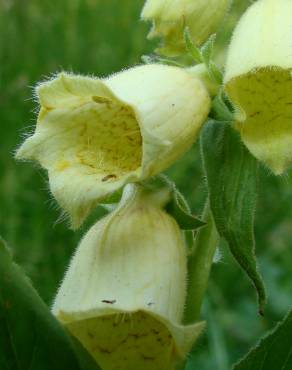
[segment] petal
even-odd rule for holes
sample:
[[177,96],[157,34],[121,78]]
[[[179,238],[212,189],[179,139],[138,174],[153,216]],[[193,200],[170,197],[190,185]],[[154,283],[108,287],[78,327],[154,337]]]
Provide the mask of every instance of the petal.
[[39,84],[36,89],[36,93],[41,107],[48,109],[79,106],[78,105],[85,101],[91,100],[92,96],[96,96],[108,98],[113,98],[111,93],[99,79],[95,78],[73,75],[65,73],[61,73],[56,78]]
[[167,5],[165,0],[163,1],[151,0],[147,0],[145,3],[141,13],[141,18],[145,20],[150,20],[155,18],[159,16],[164,9],[165,5]]
[[210,35],[217,32],[219,27],[223,21],[231,2],[230,0],[176,0],[147,0],[142,11],[141,17],[145,20],[153,20],[153,26],[147,38],[151,38],[159,36],[163,38],[163,45],[157,49],[158,53],[168,56],[176,56],[185,53],[184,33],[185,27],[188,27],[191,36],[193,40],[197,45],[201,45],[207,40]]
[[285,69],[290,69],[292,65],[292,54],[286,51],[291,48],[292,26],[291,18],[292,10],[292,2],[289,0],[265,0],[253,3],[247,10],[238,23],[234,32],[228,52],[224,82],[227,83],[234,78],[252,71],[259,68],[272,67],[279,67]]
[[205,324],[201,322],[186,326],[176,324],[170,322],[164,318],[150,314],[151,312],[144,311],[128,312],[109,308],[106,310],[95,312],[94,316],[79,320],[74,319],[66,323],[66,316],[58,316],[67,328],[83,345],[96,360],[104,370],[115,370],[119,364],[119,369],[124,370],[134,370],[138,369],[149,370],[167,370],[174,369],[175,364],[180,360],[184,359],[199,336],[204,328]]
[[[103,83],[98,81],[98,85],[94,91],[95,80],[89,83],[87,78],[83,79],[71,77],[65,81],[71,94],[63,95],[62,105],[49,110],[44,108],[41,110],[35,134],[26,140],[16,153],[17,158],[37,160],[49,172],[51,191],[62,207],[70,216],[74,227],[80,225],[90,210],[102,199],[128,182],[139,178],[142,156],[142,142],[140,130],[133,110],[127,105],[121,102],[111,94],[106,97],[100,95],[99,85]],[[55,85],[52,81],[52,86],[48,89],[49,93],[41,96],[52,103],[51,87]],[[76,95],[80,87],[80,96]],[[75,99],[76,106],[71,103]],[[55,83],[60,86],[60,80]],[[104,87],[104,92],[108,89]]]
[[85,166],[71,166],[67,167],[67,161],[59,162],[60,170],[54,171],[49,171],[49,180],[51,192],[59,204],[70,216],[70,222],[73,229],[79,228],[91,211],[100,203],[111,194],[130,182],[137,181],[138,176],[135,172],[118,177],[113,173],[103,177]]
[[105,370],[114,370],[118,362],[121,370],[134,370],[138,369],[165,370],[172,369],[176,361],[184,357],[202,330],[204,323],[185,326],[181,324],[186,294],[186,248],[179,228],[174,219],[157,206],[156,198],[145,196],[137,191],[138,187],[127,185],[120,204],[113,212],[96,223],[85,236],[77,250],[53,305],[53,313],[81,342]]
[[210,99],[207,91],[200,80],[179,68],[157,64],[155,65],[140,66],[115,75],[105,80],[105,83],[118,98],[128,104],[135,110],[144,144],[143,149],[143,174],[147,176],[156,174],[167,167],[189,148],[194,141],[201,127],[209,112],[210,106]]
[[241,134],[243,141],[253,155],[268,166],[276,174],[282,174],[292,163],[292,127],[291,123],[292,111],[292,87],[291,76],[292,54],[286,52],[291,48],[292,24],[291,20],[292,4],[291,0],[266,0],[256,2],[250,6],[239,22],[235,30],[229,49],[224,80],[226,92],[236,108],[237,127]]
[[263,68],[233,79],[225,86],[227,92],[237,109],[237,128],[240,132],[243,141],[252,154],[258,159],[266,164],[276,174],[282,174],[292,163],[292,127],[291,123],[292,111],[292,87],[290,71],[279,68]]
[[206,118],[210,108],[210,99],[207,91],[200,80],[182,69],[161,65],[150,65],[137,67],[102,80],[85,77],[62,74],[55,79],[40,85],[37,90],[41,106],[35,133],[32,137],[28,138],[16,153],[17,158],[37,160],[49,173],[52,193],[76,225],[80,224],[89,211],[105,196],[125,184],[126,181],[140,181],[163,171],[188,149],[195,139],[201,126]]

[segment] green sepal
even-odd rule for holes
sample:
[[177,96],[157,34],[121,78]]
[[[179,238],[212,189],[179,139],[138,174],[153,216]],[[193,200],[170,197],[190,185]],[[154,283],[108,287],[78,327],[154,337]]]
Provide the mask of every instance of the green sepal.
[[217,83],[221,85],[223,81],[223,75],[222,70],[214,63],[216,62],[210,61],[208,67],[208,71],[211,78],[212,79],[217,82]]
[[256,160],[247,150],[240,140],[239,134],[228,123],[211,120],[206,123],[201,134],[201,149],[203,160],[203,165],[206,178],[209,195],[211,209],[218,232],[228,243],[231,252],[236,260],[246,273],[253,283],[258,294],[259,310],[262,314],[266,299],[264,284],[258,269],[255,254],[254,225],[254,216],[256,205],[257,192],[258,164]]
[[202,61],[206,66],[209,74],[211,78],[219,84],[221,85],[223,81],[223,74],[219,67],[213,62],[212,57],[215,43],[216,39],[216,34],[212,34],[209,38],[204,44],[201,48],[201,57]]
[[178,224],[182,230],[195,230],[205,225],[205,223],[196,217],[192,215],[189,207],[185,199],[181,193],[173,185],[173,190],[171,199],[169,203],[167,204],[166,208],[167,212],[175,218]]
[[189,29],[186,26],[184,33],[184,38],[186,49],[188,53],[192,58],[196,64],[203,63],[206,67],[209,75],[212,80],[221,85],[223,81],[223,74],[219,67],[212,61],[212,56],[215,42],[216,38],[216,34],[211,35],[207,41],[203,45],[201,48],[197,47],[193,42],[190,35]]
[[[165,206],[166,211],[175,219],[180,227],[184,231],[193,231],[205,225],[205,223],[193,215],[192,214],[189,206],[186,200],[180,192],[176,187],[175,184],[164,175],[159,175],[144,183],[143,182],[143,186],[150,191],[157,191],[164,188],[168,189],[169,193],[168,201]],[[190,240],[189,234],[187,240]]]
[[187,26],[184,31],[184,40],[186,47],[186,49],[190,55],[196,63],[201,63],[203,62],[202,55],[200,50],[193,42],[191,38],[189,29]]
[[212,34],[208,39],[203,45],[201,48],[201,52],[202,60],[207,66],[210,64],[211,59],[214,48],[214,44],[216,39],[216,34]]

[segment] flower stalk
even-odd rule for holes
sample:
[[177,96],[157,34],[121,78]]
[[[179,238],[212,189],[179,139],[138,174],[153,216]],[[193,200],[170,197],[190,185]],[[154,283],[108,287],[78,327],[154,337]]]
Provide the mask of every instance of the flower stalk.
[[184,316],[184,320],[186,324],[196,322],[199,318],[203,300],[206,290],[213,261],[215,252],[219,241],[219,237],[213,218],[208,201],[207,201],[203,211],[202,220],[206,222],[206,226],[200,229],[197,233],[194,244],[194,248],[188,257],[188,282],[187,295],[186,308]]

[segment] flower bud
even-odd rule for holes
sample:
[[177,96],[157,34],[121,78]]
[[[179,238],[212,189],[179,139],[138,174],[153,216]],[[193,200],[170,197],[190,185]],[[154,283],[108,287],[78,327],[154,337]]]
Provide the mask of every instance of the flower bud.
[[253,155],[272,169],[275,174],[280,174],[292,163],[292,128],[291,124],[292,108],[292,83],[291,78],[292,56],[290,52],[292,33],[292,2],[288,0],[262,0],[254,3],[244,14],[236,28],[229,50],[226,68],[225,83],[226,92],[236,108],[236,115],[237,127],[241,134],[243,141]]
[[145,194],[137,186],[127,185],[119,206],[110,214],[95,224],[85,236],[77,250],[58,293],[53,306],[53,313],[83,345],[97,361],[103,370],[168,370],[173,369],[176,361],[184,357],[202,330],[204,323],[182,326],[182,320],[186,296],[186,247],[180,230],[175,220],[162,210],[160,198]]
[[220,24],[223,20],[229,6],[230,0],[147,0],[142,11],[141,17],[145,20],[150,20],[154,23],[148,37],[150,38],[159,37],[163,37],[163,46],[157,50],[159,53],[167,56],[175,56],[181,54],[185,51],[184,38],[184,33],[185,27],[188,27],[191,37],[196,45],[199,46],[207,40],[211,34],[215,33]]
[[51,191],[63,209],[69,213],[73,226],[79,226],[94,206],[103,199],[127,183],[139,181],[155,175],[170,165],[191,146],[210,110],[210,98],[202,82],[197,78],[183,69],[162,65],[144,65],[101,79],[70,75],[62,73],[52,80],[39,85],[36,91],[41,107],[34,135],[28,138],[17,152],[17,158],[32,159],[36,160],[48,171]]

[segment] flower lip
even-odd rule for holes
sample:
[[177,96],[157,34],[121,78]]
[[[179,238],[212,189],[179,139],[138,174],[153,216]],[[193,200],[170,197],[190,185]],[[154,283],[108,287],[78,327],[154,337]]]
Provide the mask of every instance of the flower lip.
[[[176,356],[172,336],[167,328],[158,320],[143,312],[138,312],[129,314],[121,312],[115,315],[110,315],[102,317],[84,320],[80,322],[74,322],[66,326],[73,335],[77,336],[83,345],[92,355],[103,369],[108,370],[113,370],[117,368],[124,370],[133,370],[143,368],[143,370],[168,370],[173,368],[173,362]],[[114,335],[112,335],[110,340],[106,335],[114,329]]]
[[[121,334],[117,331],[124,331],[124,336],[123,340],[128,343],[128,350],[130,346],[128,339],[135,336],[137,346],[141,346],[140,351],[145,347],[145,342],[139,343],[139,338],[143,338],[148,337],[149,344],[152,342],[151,348],[148,344],[148,350],[157,351],[162,351],[162,349],[156,347],[163,343],[165,347],[172,348],[172,356],[167,359],[168,363],[174,362],[180,358],[184,358],[189,351],[191,346],[201,333],[205,326],[205,322],[198,322],[185,326],[175,322],[172,322],[165,317],[151,311],[150,306],[144,309],[130,310],[119,308],[115,308],[109,304],[103,309],[95,310],[71,315],[60,311],[55,313],[57,317],[69,330],[74,335],[92,352],[93,356],[97,356],[97,360],[102,360],[102,353],[96,352],[97,345],[104,341],[103,346],[104,349],[105,341],[102,337],[102,328],[106,326],[106,333],[114,329],[115,333],[115,338],[119,339]],[[106,340],[106,344],[112,352],[120,349],[116,346]],[[90,343],[94,339],[94,350],[92,350]],[[135,353],[137,353],[137,347],[135,346]],[[116,357],[120,356],[118,352]],[[152,345],[155,341],[155,346]],[[170,368],[166,366],[166,369]]]
[[252,154],[266,165],[276,174],[281,174],[292,164],[291,133],[290,117],[292,112],[292,106],[291,102],[292,90],[290,71],[276,66],[269,66],[255,69],[250,72],[233,78],[225,85],[225,89],[236,109],[235,117],[237,122],[236,127],[240,132],[243,141]]
[[142,156],[142,141],[140,129],[133,109],[112,96],[108,97],[97,95],[98,91],[95,91],[96,95],[88,96],[75,97],[68,82],[79,83],[70,76],[62,74],[57,78],[64,83],[65,87],[73,96],[54,107],[47,94],[51,88],[50,84],[55,84],[55,81],[39,86],[38,95],[42,106],[35,135],[29,140],[27,145],[23,145],[17,153],[17,157],[28,156],[37,160],[46,168],[52,171],[63,171],[70,167],[84,166],[89,175],[95,176],[96,180],[104,182],[111,181],[116,181],[130,171],[135,171],[141,166]]

